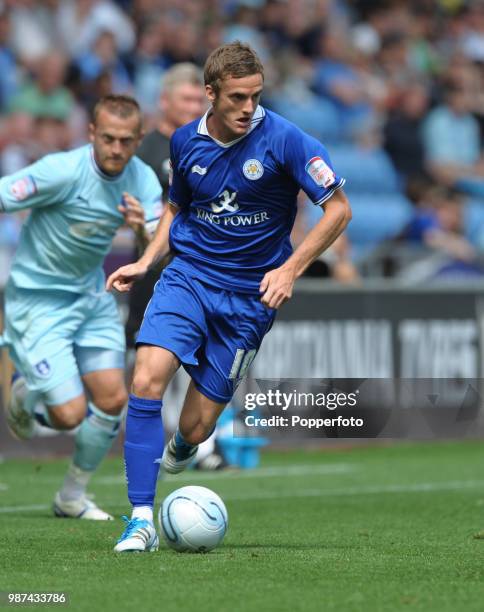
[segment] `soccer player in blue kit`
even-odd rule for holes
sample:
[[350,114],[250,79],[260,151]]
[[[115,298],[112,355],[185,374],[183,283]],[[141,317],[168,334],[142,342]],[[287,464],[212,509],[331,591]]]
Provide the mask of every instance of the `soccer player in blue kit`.
[[[129,499],[133,507],[132,515],[114,551],[156,551],[159,540],[153,524],[153,504],[160,461],[167,472],[178,473],[189,464],[199,444],[210,435],[219,416],[255,356],[280,307],[292,294],[294,282],[318,255],[338,237],[351,218],[350,206],[341,188],[345,181],[334,173],[327,152],[321,144],[284,119],[258,105],[263,87],[263,65],[250,47],[237,41],[214,50],[205,63],[204,80],[211,107],[202,118],[176,130],[171,140],[172,179],[168,205],[154,238],[139,261],[116,270],[109,278],[106,287],[126,291],[158,260],[171,250],[175,257],[162,274],[146,312],[137,340],[137,357],[128,408],[125,448],[125,460]],[[163,452],[162,399],[166,387],[181,363],[191,378],[177,430]],[[289,236],[296,216],[296,199],[300,187],[325,214],[293,254]]]
[[5,292],[5,327],[3,341],[7,345],[18,374],[12,385],[11,396],[7,409],[7,422],[17,438],[28,439],[34,435],[36,423],[60,430],[78,429],[75,435],[75,453],[62,487],[55,496],[54,509],[56,516],[108,521],[111,517],[86,496],[86,487],[91,476],[111,447],[119,429],[122,411],[127,400],[124,378],[124,330],[119,318],[114,298],[104,290],[105,278],[102,265],[116,231],[125,224],[134,229],[138,240],[146,246],[150,229],[157,225],[161,210],[161,188],[154,171],[134,155],[142,136],[141,113],[135,100],[126,96],[109,95],[97,102],[90,130],[91,144],[71,151],[51,154],[13,175],[0,179],[0,212],[11,212],[31,208],[31,213],[23,228]]

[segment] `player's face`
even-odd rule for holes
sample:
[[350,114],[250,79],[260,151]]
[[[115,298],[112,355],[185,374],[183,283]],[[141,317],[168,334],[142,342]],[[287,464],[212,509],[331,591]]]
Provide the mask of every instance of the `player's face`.
[[110,175],[120,174],[136,151],[142,136],[139,121],[139,117],[135,114],[125,119],[117,116],[102,108],[98,114],[96,124],[90,124],[90,140],[93,145],[95,158],[98,165],[104,172]]
[[263,79],[261,74],[256,74],[245,77],[237,78],[230,77],[223,80],[217,94],[209,84],[206,88],[207,96],[212,104],[213,110],[211,117],[212,126],[209,123],[209,129],[213,127],[215,137],[219,136],[221,140],[227,142],[242,136],[248,131],[251,125],[251,120],[258,105],[263,87]]
[[161,102],[164,119],[176,128],[180,127],[194,120],[198,117],[202,115],[205,109],[205,95],[202,87],[189,83],[181,83],[169,94],[162,97]]

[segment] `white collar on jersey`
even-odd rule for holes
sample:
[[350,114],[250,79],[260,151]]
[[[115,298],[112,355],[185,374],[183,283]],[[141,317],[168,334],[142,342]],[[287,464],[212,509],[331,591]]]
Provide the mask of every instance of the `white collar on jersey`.
[[244,138],[262,121],[265,116],[265,109],[260,105],[258,105],[251,120],[251,125],[248,131],[240,137],[232,141],[225,143],[214,138],[208,131],[207,124],[207,120],[213,109],[210,107],[200,120],[198,125],[197,132],[202,135],[208,136],[221,147],[227,148],[235,144]]

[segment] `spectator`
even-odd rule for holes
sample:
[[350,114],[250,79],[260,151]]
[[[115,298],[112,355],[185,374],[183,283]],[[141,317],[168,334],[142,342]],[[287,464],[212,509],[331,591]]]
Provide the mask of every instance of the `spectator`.
[[11,44],[11,22],[10,11],[5,8],[0,10],[0,110],[4,110],[8,107],[11,100],[18,90],[21,71]]
[[70,92],[64,85],[64,80],[66,75],[67,61],[64,55],[56,51],[52,51],[37,60],[34,69],[33,77],[26,82],[11,102],[11,110],[28,112],[35,117],[48,117],[63,121],[67,120],[73,107],[73,100]]
[[458,86],[448,85],[445,92],[445,102],[431,111],[425,121],[423,128],[425,155],[428,169],[437,181],[452,183],[458,179],[476,172],[480,172],[479,166],[480,158],[480,137],[479,124],[469,111],[471,102],[465,90]]
[[429,105],[429,98],[426,88],[418,83],[414,83],[402,93],[401,97],[394,111],[390,113],[384,127],[384,147],[390,156],[397,170],[405,182],[422,175],[425,164],[425,154],[422,133],[422,124]]
[[86,53],[80,56],[77,61],[77,65],[80,69],[81,77],[85,82],[92,82],[103,73],[109,73],[111,78],[112,91],[115,93],[129,93],[131,89],[132,85],[129,74],[116,49],[116,41],[112,32],[108,30],[100,32],[94,41],[91,49]]
[[135,31],[132,23],[126,14],[114,3],[108,0],[61,0],[57,14],[57,29],[61,36],[66,49],[73,58],[89,52],[102,32],[109,31],[113,36],[117,53],[128,53],[133,49],[135,42]]
[[421,192],[414,215],[405,232],[405,237],[409,243],[426,247],[446,256],[444,265],[434,272],[442,273],[451,270],[469,273],[477,272],[482,275],[483,271],[477,263],[477,252],[464,236],[463,200],[461,196],[455,192],[436,186],[429,186]]

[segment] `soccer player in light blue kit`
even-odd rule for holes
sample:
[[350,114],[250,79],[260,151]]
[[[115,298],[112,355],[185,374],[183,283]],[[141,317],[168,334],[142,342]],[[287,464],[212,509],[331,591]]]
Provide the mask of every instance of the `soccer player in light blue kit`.
[[[114,551],[150,551],[158,548],[158,538],[153,523],[153,507],[157,476],[164,445],[161,413],[163,393],[180,363],[192,376],[177,431],[165,448],[161,461],[166,472],[176,473],[188,466],[199,444],[209,436],[219,416],[255,356],[265,334],[272,325],[277,309],[291,296],[295,280],[341,233],[351,217],[350,206],[341,188],[345,181],[334,173],[325,147],[294,125],[258,105],[263,85],[263,65],[250,47],[238,42],[219,47],[207,59],[204,75],[207,94],[212,106],[205,116],[177,130],[171,138],[172,181],[168,207],[151,244],[137,263],[122,267],[111,275],[106,286],[124,292],[170,249],[175,258],[160,276],[137,339],[137,357],[127,416],[125,455],[129,499],[133,507],[132,516]],[[325,214],[293,254],[289,236],[296,216],[296,200],[300,187]]]
[[124,333],[113,296],[104,290],[105,279],[102,265],[117,230],[125,224],[134,229],[138,240],[146,246],[149,231],[157,225],[161,210],[161,188],[154,171],[134,155],[142,135],[141,116],[138,104],[131,97],[110,95],[97,102],[90,130],[90,144],[70,152],[49,155],[14,175],[0,179],[0,211],[9,213],[30,207],[31,213],[23,228],[5,292],[5,324],[4,339],[19,375],[13,383],[6,417],[10,428],[18,438],[27,439],[35,434],[35,422],[59,430],[69,430],[81,425],[75,435],[75,453],[62,487],[55,496],[54,509],[56,515],[106,521],[113,518],[87,498],[85,490],[91,476],[111,447],[120,426],[121,414],[127,400],[124,378]]

